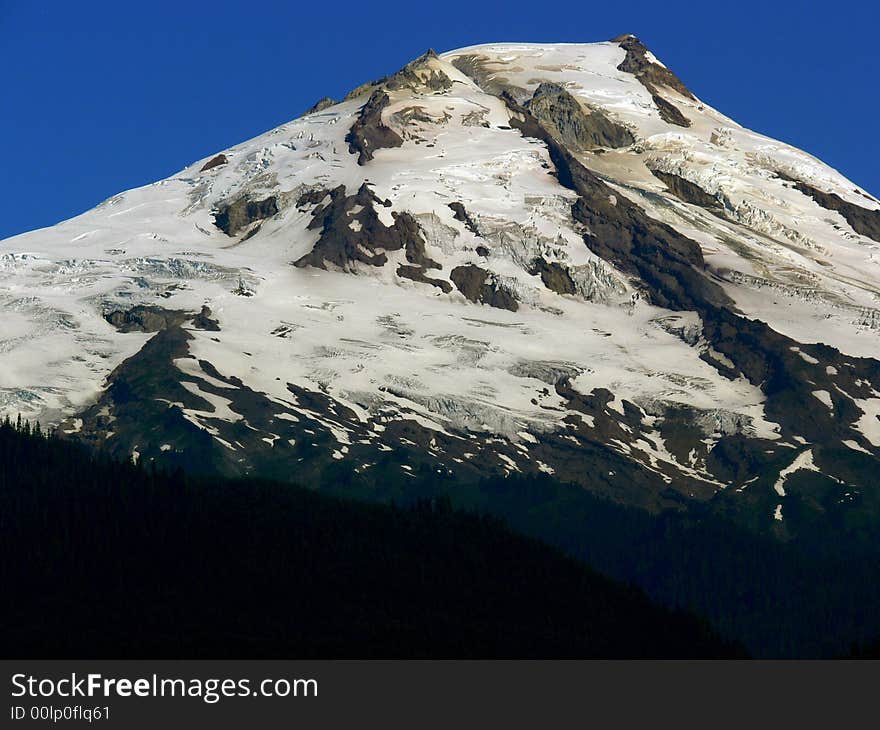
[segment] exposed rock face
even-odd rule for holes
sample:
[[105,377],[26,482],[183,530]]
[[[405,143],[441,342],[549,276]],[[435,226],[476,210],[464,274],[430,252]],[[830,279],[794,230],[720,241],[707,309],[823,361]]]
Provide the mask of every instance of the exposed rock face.
[[577,293],[577,287],[566,267],[557,262],[548,262],[543,258],[538,258],[533,263],[529,272],[533,275],[540,275],[542,281],[547,288],[557,293],[567,295],[572,295]]
[[572,216],[588,228],[584,241],[598,255],[614,264],[620,270],[638,277],[648,285],[652,299],[661,306],[674,310],[695,309],[701,302],[730,303],[718,285],[708,281],[701,272],[705,266],[700,246],[671,228],[650,218],[637,206],[624,199],[617,199],[609,187],[579,162],[527,113],[524,122],[514,118],[513,122],[525,134],[545,141],[555,166],[560,183],[578,193],[579,197],[572,209]]
[[402,125],[407,126],[415,122],[419,122],[425,124],[434,124],[439,120],[427,113],[423,107],[419,106],[408,106],[393,115],[394,122]]
[[[535,469],[510,442],[466,439],[427,428],[405,411],[392,419],[382,419],[379,439],[371,416],[367,421],[328,395],[289,383],[285,385],[297,405],[295,410],[248,388],[239,378],[225,374],[207,360],[194,358],[188,351],[193,336],[181,327],[169,327],[150,340],[145,347],[114,370],[97,402],[77,415],[82,424],[73,437],[120,458],[128,458],[135,443],[142,461],[171,470],[179,467],[200,474],[258,474],[267,478],[325,483],[332,453],[341,447],[327,422],[352,434],[348,455],[360,464],[373,458],[373,467],[364,475],[379,487],[386,474],[400,473],[400,465],[434,471],[441,467],[434,450],[457,462],[457,477],[464,480],[494,473],[517,460],[532,473]],[[579,433],[577,443],[554,436],[535,447],[541,457],[558,464],[566,478],[581,479],[590,472],[590,484],[601,493],[615,493],[606,475],[609,467],[624,477],[626,495],[639,503],[651,503],[652,485],[644,472],[594,439],[582,439]],[[553,384],[571,372],[551,364],[540,365],[538,375]],[[216,403],[228,403],[229,412],[224,416],[216,412]],[[376,443],[384,444],[383,457],[375,462]],[[268,432],[277,436],[270,449],[264,439]],[[453,411],[465,407],[463,403],[450,402]],[[484,420],[487,414],[476,412],[473,417]],[[289,465],[297,464],[294,474]]]
[[418,223],[410,213],[392,213],[393,218],[403,240],[407,261],[422,268],[439,269],[443,268],[440,264],[428,257],[425,246]]
[[420,266],[413,266],[400,264],[396,272],[398,276],[422,283],[428,284],[440,289],[444,293],[448,293],[452,291],[452,286],[449,282],[445,280],[427,277],[425,273],[425,268]]
[[511,84],[508,79],[494,72],[491,61],[485,57],[478,54],[469,54],[455,57],[452,61],[453,66],[467,76],[475,81],[479,87],[488,93],[495,95],[507,93],[519,101],[525,101],[529,95],[525,89]]
[[338,103],[337,101],[330,97],[323,97],[304,113],[307,115],[320,112]]
[[197,329],[209,331],[220,331],[220,328],[218,320],[212,317],[212,310],[207,306],[202,306],[200,311],[192,320],[193,326]]
[[[176,324],[163,329],[146,343],[143,349],[116,368],[108,379],[107,386],[96,403],[79,414],[83,425],[76,437],[120,458],[129,458],[131,444],[145,444],[152,440],[185,443],[189,456],[203,464],[202,471],[209,471],[219,453],[214,449],[211,435],[183,418],[179,407],[197,408],[204,407],[202,401],[180,385],[171,363],[176,359],[188,356],[187,345],[192,336]],[[180,405],[172,410],[168,405],[169,401]],[[114,438],[121,435],[125,437],[132,436],[132,440]],[[169,400],[159,401],[158,397]]]
[[633,74],[651,94],[662,119],[668,123],[688,128],[692,124],[677,107],[658,93],[657,86],[667,87],[690,99],[696,99],[688,88],[667,68],[654,61],[647,48],[634,35],[624,35],[613,39],[627,52],[624,61],[618,66],[618,70]]
[[647,48],[636,36],[628,34],[619,36],[611,41],[619,44],[626,52],[626,56],[623,62],[618,66],[619,70],[635,75],[643,85],[650,90],[657,86],[664,86],[674,90],[686,98],[695,100],[694,95],[674,73],[664,66],[655,61]]
[[545,128],[561,142],[573,150],[589,150],[608,147],[613,148],[626,147],[636,142],[629,129],[611,120],[599,110],[587,108],[571,95],[568,91],[558,84],[545,82],[540,84],[526,106],[535,118],[539,120]]
[[483,303],[496,308],[518,311],[518,302],[510,293],[500,288],[493,274],[473,264],[455,267],[451,272],[450,277],[462,294],[469,300],[475,303]]
[[652,219],[638,206],[614,195],[613,190],[584,166],[526,110],[505,94],[504,99],[514,113],[511,122],[525,134],[544,142],[557,169],[557,176],[560,183],[578,193],[579,197],[572,209],[573,218],[586,226],[585,242],[592,251],[624,272],[640,278],[648,287],[653,301],[660,306],[676,310],[696,310],[698,301],[728,304],[729,300],[720,287],[704,275],[705,264],[700,245],[670,227]]
[[311,205],[317,205],[323,202],[328,195],[333,196],[334,191],[323,188],[315,188],[317,189],[308,190],[302,193],[296,202],[296,207],[301,209]]
[[104,319],[121,332],[135,332],[154,333],[181,326],[190,321],[195,329],[213,331],[220,331],[218,320],[212,318],[212,313],[209,307],[203,306],[199,313],[195,314],[177,310],[170,310],[159,307],[138,305],[128,310],[115,310],[105,315]]
[[[398,133],[385,124],[382,118],[383,110],[388,106],[390,99],[387,92],[405,89],[420,92],[437,92],[449,89],[452,85],[452,81],[436,64],[437,57],[433,50],[429,51],[405,66],[395,74],[356,88],[345,99],[355,98],[372,90],[372,92],[346,137],[350,152],[358,154],[358,164],[363,165],[372,159],[376,149],[399,147],[404,141]],[[419,107],[412,107],[408,110],[413,119],[419,119]],[[423,115],[420,120],[430,122],[434,120]]]
[[368,93],[384,90],[396,91],[403,89],[420,92],[438,92],[447,90],[452,87],[452,82],[436,63],[438,56],[431,48],[426,53],[409,63],[397,72],[389,76],[384,76],[373,81],[362,84],[354,88],[344,97],[344,101],[355,99]]
[[[383,266],[388,262],[387,251],[405,250],[407,260],[418,269],[439,268],[439,264],[428,258],[418,224],[410,214],[393,212],[394,225],[385,226],[374,209],[374,203],[382,203],[364,183],[354,196],[346,196],[344,185],[331,190],[311,191],[300,197],[297,206],[319,203],[314,211],[310,229],[321,229],[321,234],[312,251],[295,262],[296,267],[327,268],[328,264],[349,271],[356,262],[376,266]],[[320,204],[328,195],[331,199],[325,204]],[[406,278],[416,278],[411,274]]]
[[880,242],[880,209],[867,209],[849,202],[834,193],[828,193],[818,189],[802,181],[782,173],[777,173],[780,177],[793,183],[795,188],[812,198],[821,206],[829,210],[839,212],[846,220],[855,232]]
[[719,201],[696,184],[675,174],[666,172],[661,170],[651,169],[651,173],[663,182],[672,193],[682,201],[703,207],[714,211],[721,210],[723,207]]
[[352,126],[346,138],[350,152],[358,154],[358,164],[363,165],[373,159],[374,151],[381,148],[400,147],[403,143],[403,139],[382,121],[382,113],[390,100],[388,95],[383,89],[376,89],[362,108],[358,117]]
[[214,214],[215,224],[225,233],[230,236],[234,236],[241,230],[256,222],[270,218],[279,212],[276,196],[272,195],[262,200],[249,200],[244,196],[234,201],[219,206],[218,211]]
[[416,91],[444,91],[452,87],[452,80],[439,68],[432,66],[431,62],[437,60],[437,54],[430,48],[426,53],[408,64],[395,74],[385,80],[385,86],[390,90],[396,90],[406,88]]
[[453,202],[448,204],[448,206],[454,213],[454,218],[459,221],[464,223],[466,228],[475,235],[479,236],[480,234],[478,229],[475,223],[461,202]]
[[571,210],[575,219],[587,226],[590,232],[585,235],[585,240],[592,251],[615,265],[618,269],[637,277],[648,286],[652,300],[660,306],[675,310],[695,310],[697,303],[705,301],[720,303],[728,301],[720,287],[709,280],[704,273],[705,265],[699,245],[670,228],[647,217],[638,207],[625,204],[612,205],[608,200],[610,193],[594,186],[599,180],[593,176],[585,176],[579,171],[574,177],[579,190],[590,191],[587,195],[582,194]]
[[200,172],[204,172],[224,164],[228,163],[227,157],[222,153],[217,155],[204,164],[200,171]]
[[[832,409],[816,408],[815,389],[841,393],[855,399],[868,398],[872,387],[880,387],[880,361],[847,357],[827,345],[804,345],[778,333],[762,322],[741,316],[721,288],[707,277],[700,244],[648,216],[637,205],[620,198],[611,204],[611,189],[573,156],[522,107],[504,97],[513,112],[512,123],[525,134],[542,140],[547,146],[560,183],[579,193],[571,214],[587,228],[583,239],[593,252],[638,278],[647,286],[651,299],[667,309],[696,311],[702,320],[704,339],[733,364],[731,368],[706,353],[702,358],[731,380],[741,375],[764,391],[766,416],[781,426],[782,435],[790,438],[799,433],[810,442],[826,440],[833,434],[842,440],[862,413],[845,397],[840,403],[832,396]],[[748,442],[748,459],[760,458],[756,453],[770,444],[754,438]]]
[[192,315],[185,312],[174,310],[169,310],[153,306],[136,306],[126,311],[118,310],[106,314],[104,318],[120,332],[141,332],[152,333],[181,325],[190,319]]
[[683,127],[690,127],[692,122],[673,104],[665,99],[657,93],[652,93],[652,99],[657,107],[661,118],[668,123]]
[[354,88],[345,95],[342,101],[349,101],[374,91],[387,79],[387,77],[383,77],[374,81],[364,83]]
[[[767,397],[766,409],[768,416],[781,425],[785,435],[800,432],[809,442],[822,442],[834,433],[843,439],[846,428],[861,415],[846,397],[869,398],[873,383],[880,383],[880,362],[866,358],[851,358],[828,346],[800,344],[776,332],[759,320],[749,320],[725,308],[706,309],[703,315],[704,335],[718,351],[727,356],[750,382],[761,386]],[[816,408],[813,393],[815,389],[827,389],[832,395],[833,409]],[[805,353],[809,359],[804,359],[800,353]],[[837,392],[845,397],[838,400]]]

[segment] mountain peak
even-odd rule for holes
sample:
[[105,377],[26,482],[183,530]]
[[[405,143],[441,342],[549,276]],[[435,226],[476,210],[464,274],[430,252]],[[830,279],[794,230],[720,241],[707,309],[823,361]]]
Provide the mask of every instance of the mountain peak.
[[674,90],[686,98],[695,99],[692,93],[675,74],[668,69],[635,35],[628,34],[619,36],[611,41],[619,44],[626,52],[626,57],[618,69],[634,74],[653,94],[657,86]]
[[790,473],[822,473],[831,485],[869,484],[880,449],[880,366],[874,358],[880,322],[880,264],[871,255],[879,229],[877,204],[840,175],[803,152],[749,131],[699,101],[632,35],[609,44],[499,43],[422,55],[392,75],[359,87],[340,102],[324,99],[303,117],[194,163],[166,180],[118,195],[76,219],[4,242],[0,264],[0,306],[5,315],[1,402],[120,455],[228,474],[311,475],[339,461],[368,476],[375,467],[428,470],[473,479],[492,472],[545,472],[621,501],[657,509],[727,493],[768,530],[798,532],[797,510],[786,510]]

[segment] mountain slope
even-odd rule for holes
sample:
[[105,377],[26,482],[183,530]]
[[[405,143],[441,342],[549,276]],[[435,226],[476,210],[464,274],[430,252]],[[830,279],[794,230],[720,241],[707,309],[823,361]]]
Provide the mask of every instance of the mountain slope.
[[693,617],[654,606],[640,591],[605,578],[543,544],[515,535],[497,521],[455,511],[436,501],[402,509],[336,499],[291,486],[254,482],[199,482],[97,458],[60,440],[31,436],[0,425],[1,578],[5,588],[0,603],[0,649],[4,656],[51,657],[201,658],[534,657],[731,657],[740,654]]
[[878,516],[880,501],[871,486],[880,444],[878,201],[820,162],[798,150],[744,129],[702,102],[632,35],[602,44],[485,45],[421,57],[386,79],[360,87],[339,103],[325,99],[305,116],[146,187],[121,194],[78,218],[0,244],[0,305],[9,322],[2,343],[2,407],[61,424],[64,432],[115,453],[210,473],[310,480],[336,461],[350,462],[367,478],[376,464],[392,458],[403,473],[425,466],[466,480],[494,472],[550,473],[622,502],[656,510],[707,500],[754,527],[789,539],[830,515]]

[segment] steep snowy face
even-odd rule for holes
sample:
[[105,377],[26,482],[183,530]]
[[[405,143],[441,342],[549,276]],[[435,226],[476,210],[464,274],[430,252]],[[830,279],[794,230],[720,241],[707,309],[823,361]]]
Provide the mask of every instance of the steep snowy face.
[[880,450],[880,309],[880,203],[810,155],[747,130],[704,104],[632,35],[602,44],[487,44],[419,58],[392,76],[358,88],[340,103],[325,99],[305,116],[146,187],[120,194],[80,217],[0,243],[0,409],[62,424],[63,431],[123,454],[206,470],[304,478],[335,460],[364,472],[389,466],[406,473],[421,465],[464,477],[495,471],[545,471],[632,503],[655,507],[726,493],[756,508],[771,526],[786,522],[785,501],[799,480],[812,479],[823,510],[866,490]]
[[[878,355],[878,286],[880,271],[876,245],[880,239],[880,203],[834,170],[799,150],[750,131],[694,98],[684,87],[654,86],[654,92],[679,111],[686,127],[663,121],[664,107],[657,104],[639,76],[619,70],[638,44],[631,36],[618,39],[619,43],[546,47],[523,45],[484,46],[447,54],[452,63],[525,100],[543,82],[559,83],[582,103],[604,110],[633,132],[635,144],[589,156],[584,163],[656,219],[668,223],[700,243],[707,264],[743,314],[768,322],[775,330],[806,342],[824,342],[853,355],[872,357]],[[660,64],[647,50],[641,51],[648,64]]]

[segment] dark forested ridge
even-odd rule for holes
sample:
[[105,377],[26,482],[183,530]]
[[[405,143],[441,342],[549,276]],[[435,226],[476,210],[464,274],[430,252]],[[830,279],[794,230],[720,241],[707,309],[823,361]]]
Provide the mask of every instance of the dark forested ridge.
[[686,510],[655,514],[615,503],[546,475],[497,476],[467,483],[424,467],[413,476],[403,475],[393,452],[386,453],[387,465],[378,462],[372,469],[372,486],[368,491],[350,467],[339,461],[327,468],[317,486],[322,490],[347,495],[369,494],[373,500],[411,499],[450,494],[456,506],[500,517],[513,529],[560,548],[608,576],[642,587],[652,599],[666,606],[679,607],[706,618],[723,637],[743,643],[753,656],[768,658],[828,658],[846,655],[856,646],[866,646],[880,636],[880,525],[868,519],[852,524],[836,521],[832,515],[795,541],[783,542],[770,535],[758,533],[725,517],[725,501],[703,505],[691,503]]
[[405,507],[359,503],[296,487],[262,482],[199,480],[94,456],[76,445],[8,424],[0,426],[0,641],[5,657],[178,657],[287,657],[706,657],[742,655],[734,645],[720,641],[700,619],[653,605],[640,590],[607,579],[553,548],[514,533],[497,520],[455,510],[442,498],[423,499]]

